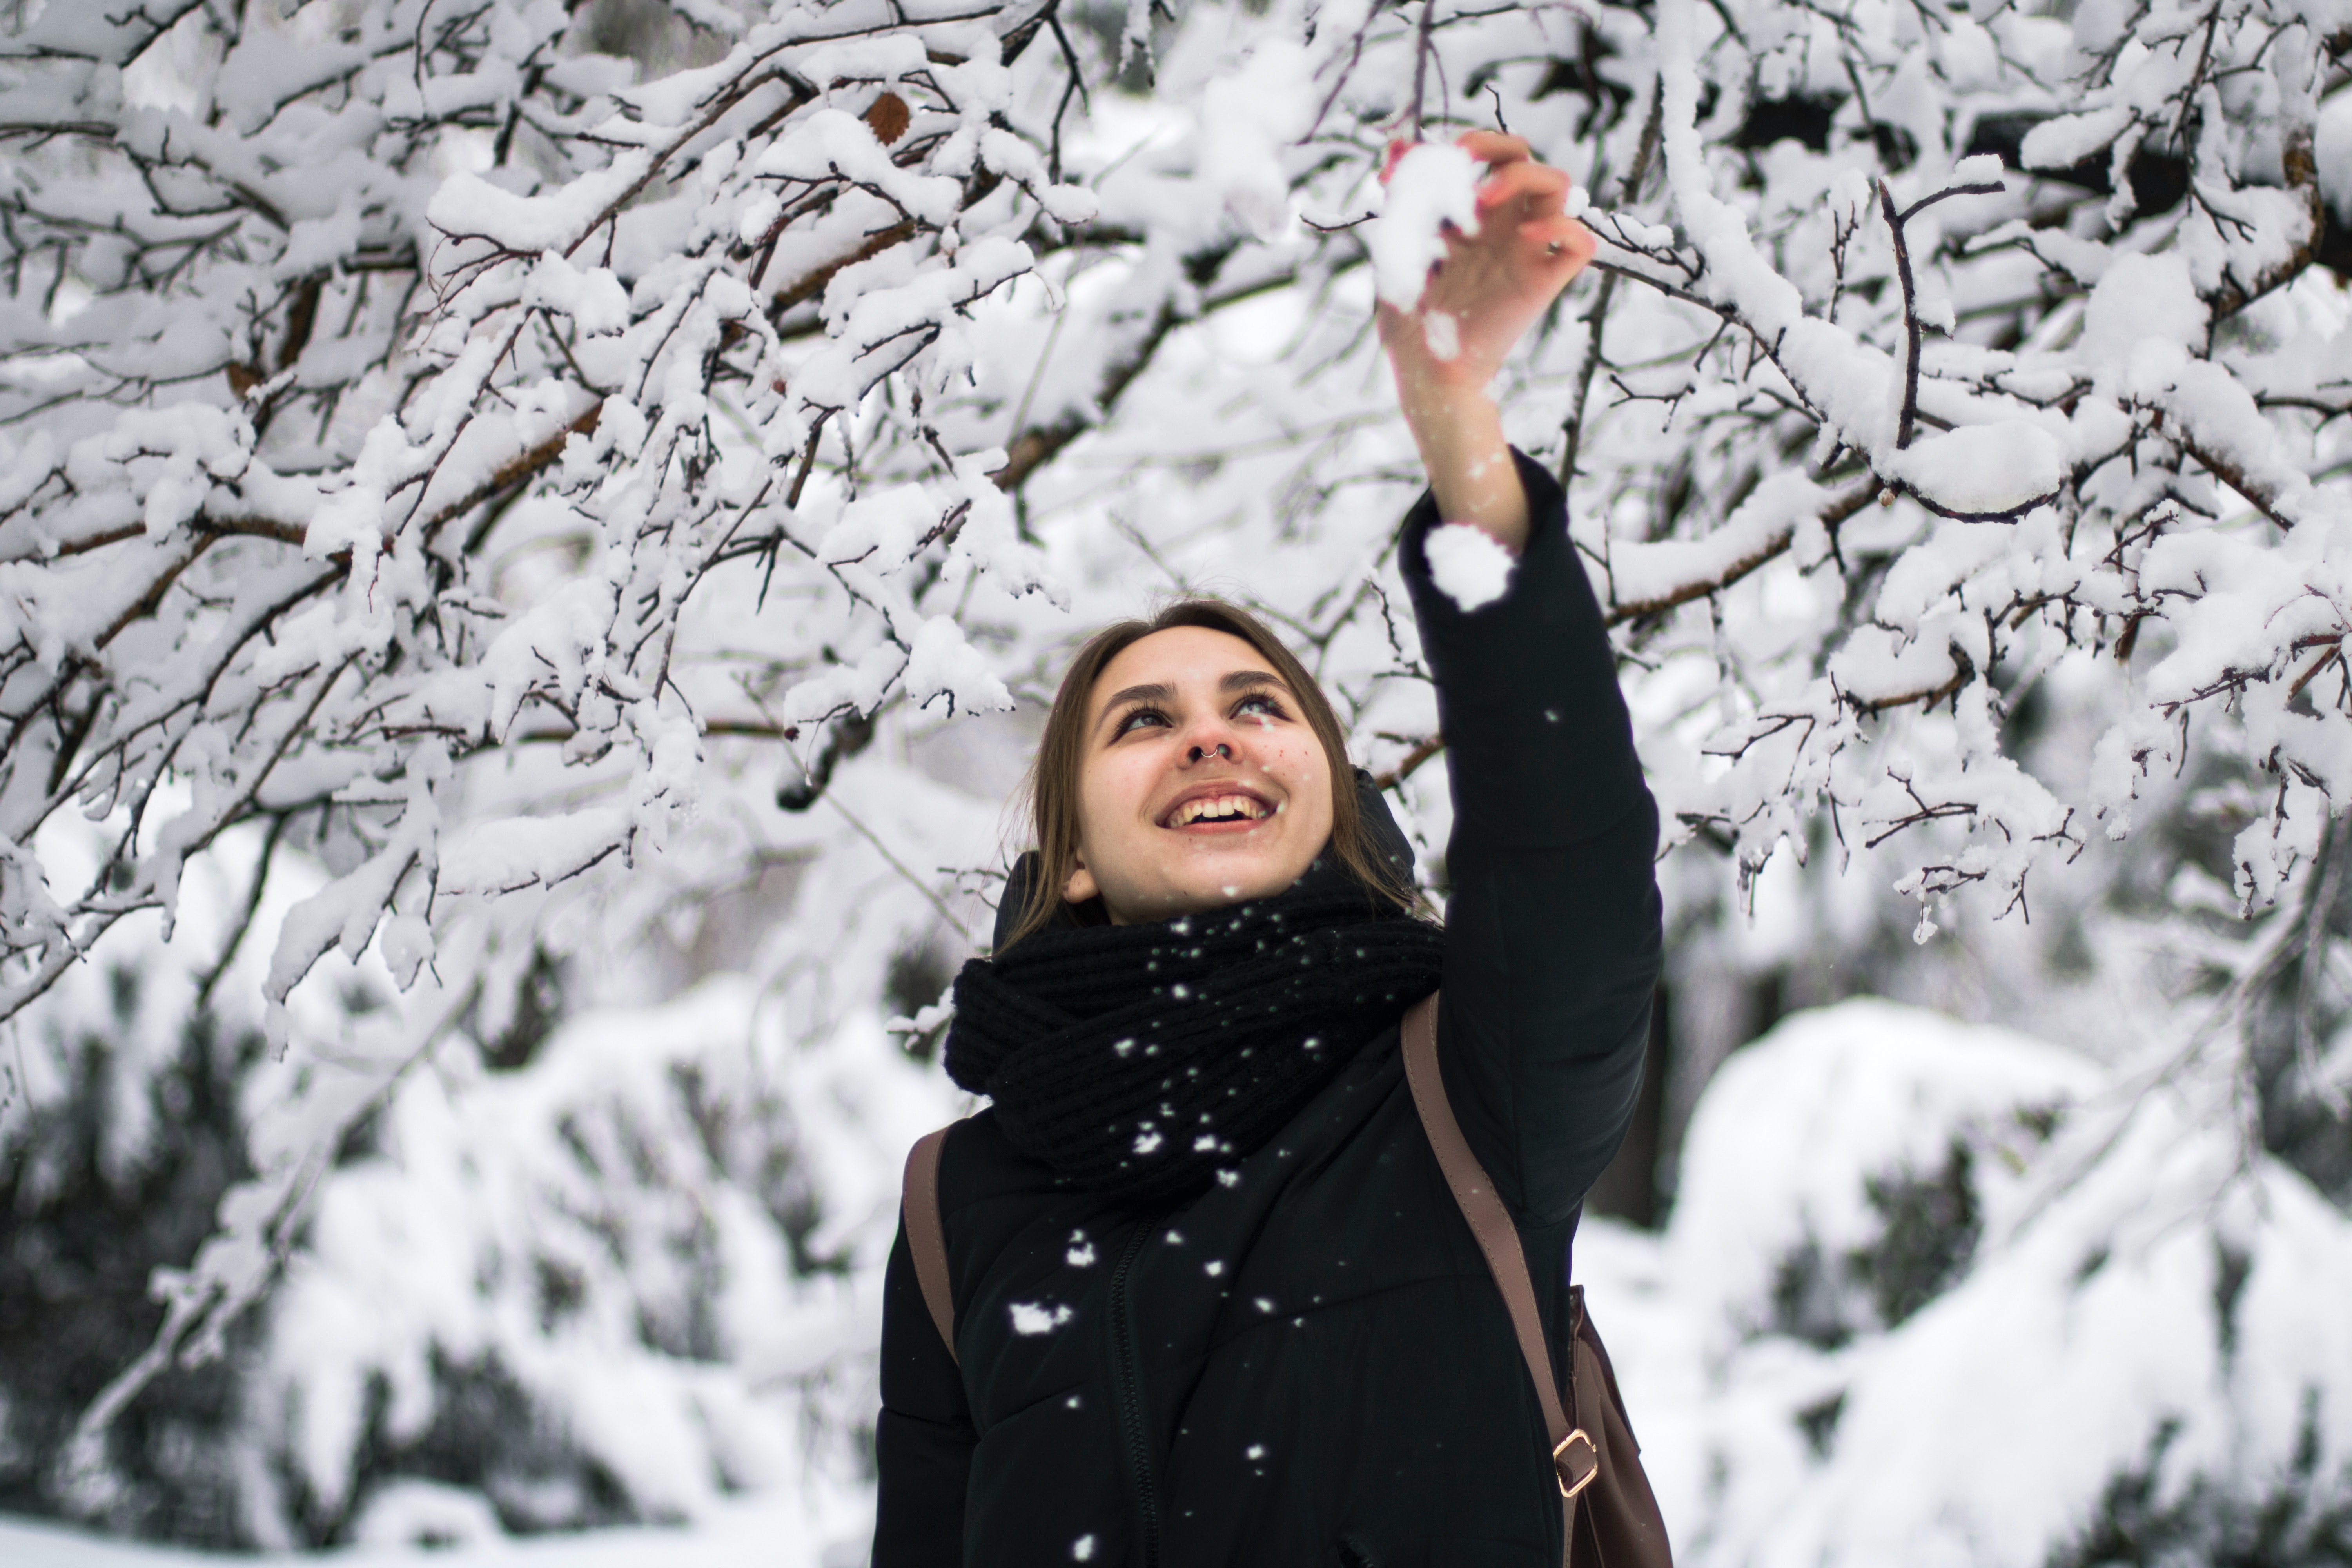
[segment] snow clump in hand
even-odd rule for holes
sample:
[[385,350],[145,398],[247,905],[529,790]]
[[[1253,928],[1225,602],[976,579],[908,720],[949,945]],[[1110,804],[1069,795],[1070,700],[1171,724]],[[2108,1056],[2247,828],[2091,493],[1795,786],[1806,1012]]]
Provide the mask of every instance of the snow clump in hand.
[[1512,554],[1483,529],[1469,523],[1445,523],[1430,531],[1423,544],[1433,583],[1465,613],[1472,613],[1501,598],[1507,590],[1514,562]]
[[1449,222],[1466,236],[1478,233],[1476,190],[1481,166],[1468,153],[1454,145],[1423,143],[1412,146],[1397,160],[1388,179],[1382,210],[1370,226],[1367,241],[1380,299],[1401,310],[1411,311],[1420,300],[1430,269],[1446,258],[1444,226]]

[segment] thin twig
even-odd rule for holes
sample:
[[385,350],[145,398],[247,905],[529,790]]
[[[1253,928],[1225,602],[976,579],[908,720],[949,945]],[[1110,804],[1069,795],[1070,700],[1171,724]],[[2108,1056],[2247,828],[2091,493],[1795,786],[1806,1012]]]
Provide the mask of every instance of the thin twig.
[[1883,209],[1890,232],[1897,267],[1906,335],[1905,381],[1895,447],[1902,450],[1910,445],[1916,427],[1922,330],[1916,308],[1915,282],[1905,230],[1906,214],[1897,210],[1888,184],[1883,178],[1877,182]]
[[825,798],[854,829],[869,841],[890,867],[916,889],[964,939],[968,945],[976,946],[977,942],[969,926],[955,914],[933,889],[912,871],[878,836],[841,803],[837,795],[828,795]]
[[274,856],[290,817],[287,813],[272,816],[257,859],[246,902],[219,956],[200,980],[195,994],[195,1009],[200,1013],[207,1009],[212,994],[236,958],[257,914],[274,861]]
[[1376,0],[1353,37],[1348,61],[1340,69],[1329,91],[1307,132],[1300,139],[1298,145],[1306,145],[1314,140],[1360,61],[1369,32],[1390,0]]
[[[1564,450],[1557,475],[1564,489],[1573,481],[1580,448],[1580,437],[1592,379],[1602,359],[1602,342],[1610,310],[1622,273],[1605,270],[1588,319],[1588,340],[1564,428]],[[1652,108],[1633,164],[1621,186],[1617,205],[1622,208],[1636,200],[1661,138],[1663,95],[1654,91]]]
[[1433,48],[1432,34],[1435,0],[1424,0],[1417,37],[1410,121],[1411,141],[1417,144],[1423,139],[1426,71]]

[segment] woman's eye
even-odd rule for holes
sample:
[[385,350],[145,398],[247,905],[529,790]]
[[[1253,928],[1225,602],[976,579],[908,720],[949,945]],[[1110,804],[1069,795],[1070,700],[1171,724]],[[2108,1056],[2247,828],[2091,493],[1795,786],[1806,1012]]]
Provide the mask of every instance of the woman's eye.
[[1139,709],[1122,717],[1114,733],[1123,735],[1146,725],[1160,725],[1166,722],[1164,716],[1155,710]]
[[1281,718],[1285,716],[1282,709],[1276,700],[1268,694],[1256,694],[1243,699],[1234,710],[1235,716],[1253,712],[1274,718]]

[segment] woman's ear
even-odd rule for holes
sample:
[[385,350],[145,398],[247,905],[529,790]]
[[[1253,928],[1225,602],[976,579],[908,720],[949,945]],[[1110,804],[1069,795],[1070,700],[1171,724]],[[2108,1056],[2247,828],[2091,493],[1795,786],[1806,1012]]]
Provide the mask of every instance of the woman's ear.
[[1065,901],[1071,904],[1082,904],[1097,897],[1100,889],[1092,873],[1087,867],[1081,854],[1074,858],[1074,868],[1065,885],[1064,895]]

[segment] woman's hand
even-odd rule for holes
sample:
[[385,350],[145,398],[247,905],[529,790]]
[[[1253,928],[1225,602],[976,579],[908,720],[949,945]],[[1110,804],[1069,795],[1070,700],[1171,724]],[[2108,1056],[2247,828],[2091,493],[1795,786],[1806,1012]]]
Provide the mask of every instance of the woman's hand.
[[[1517,341],[1593,255],[1598,244],[1585,226],[1565,216],[1568,176],[1533,160],[1524,139],[1473,131],[1457,143],[1491,171],[1478,188],[1479,232],[1475,236],[1448,233],[1446,260],[1433,270],[1417,309],[1409,314],[1381,304],[1378,325],[1396,377],[1401,404],[1417,441],[1444,521],[1474,522],[1515,552],[1524,547],[1529,528],[1526,496],[1503,437],[1499,411],[1486,391]],[[1443,358],[1433,349],[1431,321],[1442,313],[1433,336],[1454,353]]]

